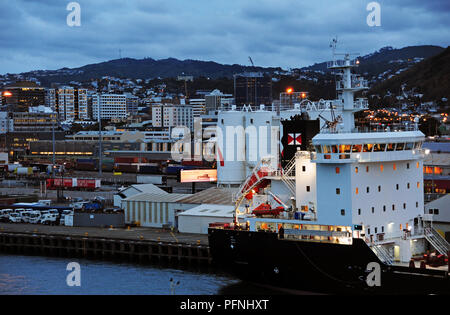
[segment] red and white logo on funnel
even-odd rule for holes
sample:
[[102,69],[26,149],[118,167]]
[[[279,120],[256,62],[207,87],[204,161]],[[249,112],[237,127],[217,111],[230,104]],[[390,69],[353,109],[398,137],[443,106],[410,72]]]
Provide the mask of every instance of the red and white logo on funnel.
[[287,144],[290,145],[301,145],[302,143],[302,138],[301,133],[296,134],[294,133],[289,133],[288,135],[288,139]]
[[302,137],[301,133],[297,134],[296,133],[295,141],[295,145],[301,145],[302,143]]

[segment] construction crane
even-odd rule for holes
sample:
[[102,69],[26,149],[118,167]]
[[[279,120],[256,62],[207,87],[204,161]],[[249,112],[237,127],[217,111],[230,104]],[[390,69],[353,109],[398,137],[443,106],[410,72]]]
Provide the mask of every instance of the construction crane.
[[254,66],[255,68],[253,61],[251,57],[250,56],[248,57],[250,62],[253,68]]

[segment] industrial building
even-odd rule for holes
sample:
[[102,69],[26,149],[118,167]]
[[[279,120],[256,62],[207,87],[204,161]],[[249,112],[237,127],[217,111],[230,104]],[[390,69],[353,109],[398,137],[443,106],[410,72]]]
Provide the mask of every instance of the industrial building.
[[22,82],[17,82],[12,85],[4,87],[2,93],[2,100],[3,110],[10,112],[28,112],[28,108],[45,104],[45,88],[38,86],[35,82],[21,81]]

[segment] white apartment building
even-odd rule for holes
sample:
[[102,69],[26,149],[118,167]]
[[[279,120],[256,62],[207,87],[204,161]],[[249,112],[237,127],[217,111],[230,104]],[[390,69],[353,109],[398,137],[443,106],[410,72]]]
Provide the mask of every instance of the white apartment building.
[[51,92],[48,94],[49,96],[50,107],[52,107],[52,98],[54,97],[55,101],[54,108],[58,111],[60,120],[85,120],[89,119],[88,110],[87,90],[71,87],[65,86],[57,89],[55,95]]
[[14,123],[13,119],[9,117],[8,112],[6,112],[2,111],[1,113],[0,111],[0,134],[4,134],[8,132],[13,132],[14,130]]
[[193,130],[193,110],[191,106],[163,105],[157,105],[152,107],[152,121],[154,127],[168,127],[185,126]]
[[196,99],[189,99],[189,103],[192,108],[193,113],[193,117],[199,117],[206,114],[206,100],[203,98],[200,98]]
[[98,120],[100,114],[100,119],[123,118],[128,116],[127,108],[127,99],[126,95],[120,94],[97,94],[93,96],[92,103],[92,115],[94,120]]

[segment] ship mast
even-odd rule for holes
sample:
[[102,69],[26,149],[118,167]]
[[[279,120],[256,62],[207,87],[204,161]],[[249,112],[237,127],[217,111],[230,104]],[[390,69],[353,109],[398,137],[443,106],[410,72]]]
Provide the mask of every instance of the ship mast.
[[[361,77],[352,73],[351,69],[359,66],[359,61],[356,59],[350,59],[350,55],[360,55],[356,53],[336,53],[336,49],[337,39],[334,39],[330,45],[333,55],[333,60],[327,63],[327,67],[330,69],[336,69],[338,72],[338,76],[341,76],[341,80],[336,80],[336,90],[340,95],[339,99],[343,102],[343,114],[342,112],[343,119],[342,123],[338,127],[338,131],[347,133],[353,131],[355,127],[354,118],[354,113],[362,109],[360,107],[354,100],[354,94],[358,91],[368,88],[367,80],[365,80]],[[339,55],[344,55],[344,59],[339,60],[335,58]]]

